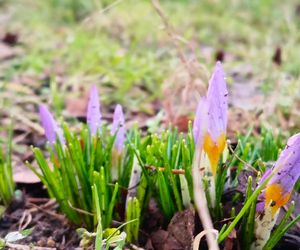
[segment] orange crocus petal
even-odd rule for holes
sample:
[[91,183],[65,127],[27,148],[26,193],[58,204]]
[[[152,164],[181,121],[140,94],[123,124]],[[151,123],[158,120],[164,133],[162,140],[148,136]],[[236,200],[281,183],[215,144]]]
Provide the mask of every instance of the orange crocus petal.
[[60,162],[57,156],[54,156],[53,160],[54,164],[57,168],[60,168],[61,167]]
[[284,206],[289,200],[291,195],[291,192],[285,193],[281,185],[276,183],[272,184],[267,186],[265,194],[266,194],[266,203],[264,204],[268,205],[271,203],[272,210],[272,214],[274,215],[280,207]]
[[84,150],[85,143],[83,139],[80,139],[80,141],[81,149]]
[[222,153],[223,153],[225,147],[226,141],[226,137],[224,133],[223,133],[218,137],[217,142],[214,142],[211,137],[207,132],[206,135],[204,137],[203,148],[205,152],[208,156],[212,169],[213,176],[214,175],[216,175],[217,166]]

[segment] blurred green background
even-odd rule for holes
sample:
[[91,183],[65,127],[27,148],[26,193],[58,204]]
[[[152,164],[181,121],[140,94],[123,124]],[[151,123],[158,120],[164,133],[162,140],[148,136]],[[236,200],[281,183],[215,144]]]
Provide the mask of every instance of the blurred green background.
[[[33,0],[1,0],[0,5],[0,36],[3,40],[0,49],[0,108],[5,114],[16,113],[18,117],[26,112],[29,120],[35,120],[36,103],[47,102],[59,114],[68,110],[67,114],[83,117],[86,93],[91,84],[96,84],[100,89],[104,113],[111,114],[111,104],[120,103],[124,105],[129,118],[141,112],[151,116],[157,115],[162,106],[160,102],[166,98],[163,89],[178,84],[186,84],[178,78],[172,78],[170,86],[163,84],[179,71],[184,71],[174,43],[178,44],[187,59],[196,57],[206,73],[202,80],[205,85],[216,59],[222,59],[231,91],[230,98],[232,107],[249,111],[262,112],[264,119],[285,129],[296,129],[299,123],[300,89],[299,75],[300,69],[300,31],[300,5],[298,1],[260,0],[204,0],[200,1],[186,0],[164,0],[160,1],[163,12],[180,38],[174,42],[164,28],[162,20],[153,7],[150,0],[104,0],[49,0],[45,1]],[[14,35],[16,41],[5,41],[8,35]],[[179,104],[186,105],[179,97]]]

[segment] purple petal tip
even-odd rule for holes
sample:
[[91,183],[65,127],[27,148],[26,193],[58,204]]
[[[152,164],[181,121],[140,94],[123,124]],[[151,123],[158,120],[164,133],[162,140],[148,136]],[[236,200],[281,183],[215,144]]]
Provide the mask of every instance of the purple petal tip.
[[282,186],[285,192],[286,193],[290,192],[293,188],[300,176],[300,133],[298,133],[289,138],[287,145],[280,155],[273,169],[279,168],[278,172],[273,176],[269,183],[269,184],[278,183]]
[[88,124],[90,129],[91,135],[95,135],[96,134],[99,127],[100,127],[101,119],[100,106],[98,94],[96,85],[93,85],[90,91],[88,106],[87,113],[87,124]]
[[208,89],[207,93],[208,111],[208,123],[209,123],[208,127],[209,133],[213,140],[216,141],[219,136],[223,133],[226,134],[227,122],[228,98],[228,93],[225,79],[225,75],[220,62],[217,62],[214,71],[210,80]]
[[56,136],[58,136],[61,143],[62,144],[64,145],[65,144],[65,140],[64,138],[61,130],[54,119],[51,113],[50,113],[45,105],[40,105],[39,108],[39,113],[42,127],[44,128],[45,134],[45,135],[51,146],[53,146],[53,142],[54,144],[56,140]]

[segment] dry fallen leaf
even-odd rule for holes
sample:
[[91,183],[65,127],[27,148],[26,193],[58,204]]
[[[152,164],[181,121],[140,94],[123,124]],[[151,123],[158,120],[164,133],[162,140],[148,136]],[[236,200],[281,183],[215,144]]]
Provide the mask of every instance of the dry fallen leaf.
[[191,247],[193,240],[193,235],[195,224],[194,225],[195,217],[195,211],[191,209],[187,210],[186,210],[179,212],[177,212],[173,217],[168,227],[168,237],[164,245],[164,250],[171,250],[182,249],[180,250],[187,249],[185,250],[191,249]]
[[237,237],[236,231],[234,228],[229,235],[225,240],[224,245],[224,250],[232,250],[234,247],[234,243]]
[[25,165],[22,161],[18,160],[14,161],[13,162],[14,169],[13,174],[13,178],[16,183],[24,183],[31,184],[40,182],[40,179],[27,167]]

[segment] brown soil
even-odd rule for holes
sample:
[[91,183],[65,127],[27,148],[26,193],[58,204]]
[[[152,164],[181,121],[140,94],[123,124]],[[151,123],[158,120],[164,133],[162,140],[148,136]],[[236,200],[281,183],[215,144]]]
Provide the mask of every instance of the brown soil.
[[[57,249],[74,249],[79,246],[79,242],[80,240],[76,232],[76,228],[69,224],[65,217],[58,213],[56,203],[48,198],[44,197],[32,197],[32,194],[25,194],[25,191],[19,200],[14,200],[8,208],[4,216],[0,220],[0,237],[4,237],[7,233],[27,228],[33,228],[33,232],[25,239],[15,243],[22,245],[27,245],[34,244],[35,246],[46,247]],[[40,184],[36,184],[36,194],[41,192],[37,190],[43,190]]]

